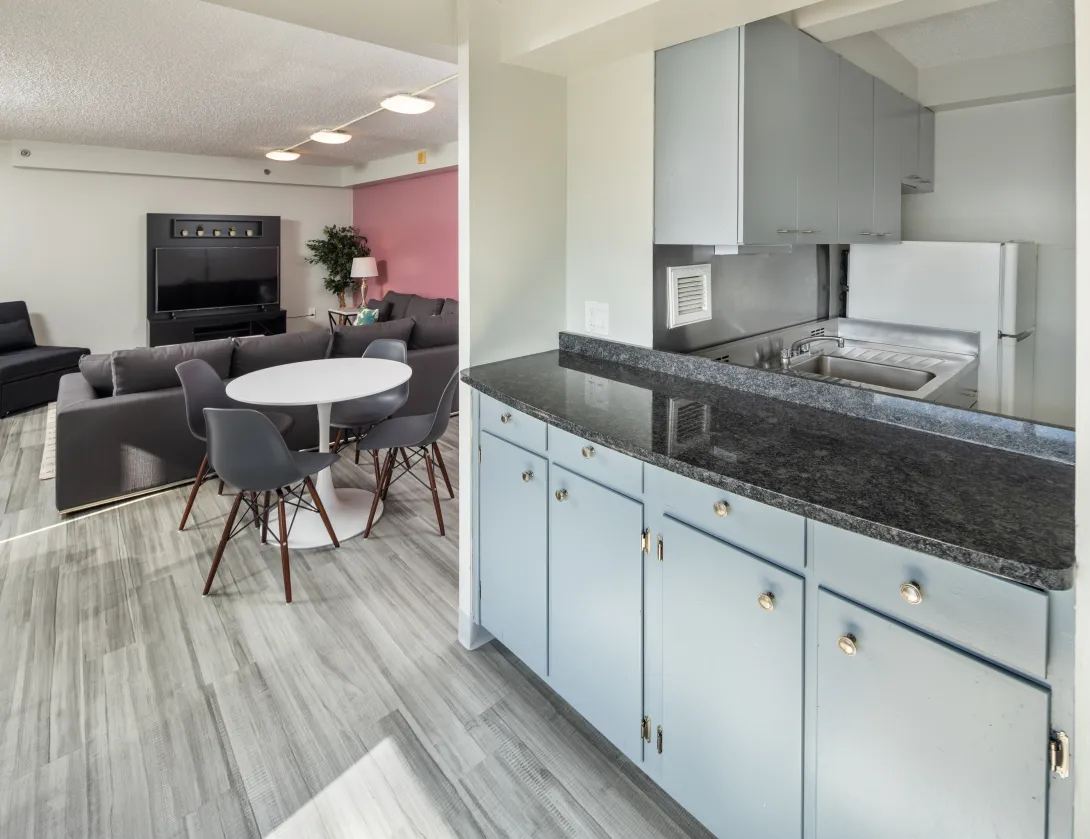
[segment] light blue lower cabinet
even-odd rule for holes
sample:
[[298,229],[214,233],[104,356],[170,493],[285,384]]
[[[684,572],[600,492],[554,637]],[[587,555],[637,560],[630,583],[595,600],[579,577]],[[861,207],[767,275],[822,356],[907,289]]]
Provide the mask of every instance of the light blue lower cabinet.
[[549,681],[552,687],[601,733],[637,764],[642,760],[641,726],[643,685],[642,640],[643,553],[641,546],[643,504],[552,464],[550,478],[549,541]]
[[[804,579],[670,518],[663,519],[662,616],[663,739],[661,785],[718,837],[760,837],[764,839],[798,839],[802,832]],[[877,831],[869,839],[885,835]]]
[[480,434],[480,517],[479,540],[480,623],[541,677],[547,677],[548,503],[548,461],[486,432]]
[[1048,745],[1050,719],[1050,691],[823,590],[818,596],[816,838],[823,839],[1040,839],[1045,836],[1049,778]]

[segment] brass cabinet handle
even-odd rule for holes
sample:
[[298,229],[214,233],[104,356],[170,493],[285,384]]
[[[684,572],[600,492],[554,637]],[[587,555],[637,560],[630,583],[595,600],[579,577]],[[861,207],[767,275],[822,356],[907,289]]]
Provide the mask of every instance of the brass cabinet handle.
[[595,449],[591,446],[588,445],[583,447],[581,451],[583,457],[588,459],[593,457],[595,453]]
[[857,651],[857,640],[855,636],[851,634],[845,634],[838,639],[838,647],[847,656],[852,657],[856,655]]
[[555,496],[557,501],[561,502],[567,499],[568,495],[568,491],[564,489],[560,489],[556,491]]
[[509,423],[512,418],[512,414],[504,412],[500,417],[501,423],[505,424]]
[[716,515],[720,517],[725,517],[730,511],[730,506],[728,502],[720,500],[715,502],[713,505],[713,509]]
[[762,592],[757,599],[758,604],[763,610],[771,612],[775,606],[775,596],[770,592]]
[[533,479],[534,475],[532,471],[527,470],[522,473],[522,480],[528,483]]
[[923,592],[918,582],[914,581],[909,581],[900,585],[900,593],[904,600],[911,605],[919,605],[923,599]]

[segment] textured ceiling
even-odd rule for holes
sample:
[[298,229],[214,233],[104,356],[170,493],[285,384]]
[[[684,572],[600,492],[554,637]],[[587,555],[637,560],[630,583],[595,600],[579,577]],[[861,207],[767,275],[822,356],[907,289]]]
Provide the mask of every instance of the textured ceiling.
[[989,58],[1074,42],[1074,15],[1073,0],[997,0],[979,6],[881,30],[877,33],[913,64],[921,68],[938,66],[963,61]]
[[[336,126],[374,109],[388,94],[418,90],[456,72],[452,64],[193,0],[0,0],[0,138],[37,140],[161,151],[254,158],[269,150],[298,143],[320,128]],[[426,115],[408,116],[382,112],[347,129],[355,138],[344,146],[303,145],[301,162],[346,165],[454,141],[457,133],[456,83],[451,82],[425,94],[438,104]]]

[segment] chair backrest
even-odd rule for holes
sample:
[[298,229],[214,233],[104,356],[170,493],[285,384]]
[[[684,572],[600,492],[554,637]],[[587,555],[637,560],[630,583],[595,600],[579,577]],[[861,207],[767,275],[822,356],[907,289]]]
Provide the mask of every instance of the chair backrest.
[[204,408],[226,408],[235,407],[235,403],[227,396],[226,386],[209,363],[201,359],[192,359],[179,363],[175,368],[181,383],[185,400],[187,423],[193,436],[201,440],[207,439],[204,412]]
[[407,363],[407,346],[404,340],[387,338],[375,340],[365,348],[362,358],[376,358]]
[[207,433],[209,463],[221,478],[236,489],[248,491],[263,491],[276,489],[300,481],[305,477],[273,422],[259,411],[245,408],[206,408],[204,412]]
[[439,440],[443,436],[449,424],[452,402],[458,386],[459,378],[459,369],[455,370],[442,393],[432,421],[431,429],[419,445],[428,445]]

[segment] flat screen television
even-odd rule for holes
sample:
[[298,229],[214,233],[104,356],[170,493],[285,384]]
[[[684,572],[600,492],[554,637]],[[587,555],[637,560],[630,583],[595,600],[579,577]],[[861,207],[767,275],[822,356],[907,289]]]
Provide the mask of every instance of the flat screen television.
[[155,311],[159,313],[270,305],[279,303],[279,247],[233,247],[219,247],[155,248]]

